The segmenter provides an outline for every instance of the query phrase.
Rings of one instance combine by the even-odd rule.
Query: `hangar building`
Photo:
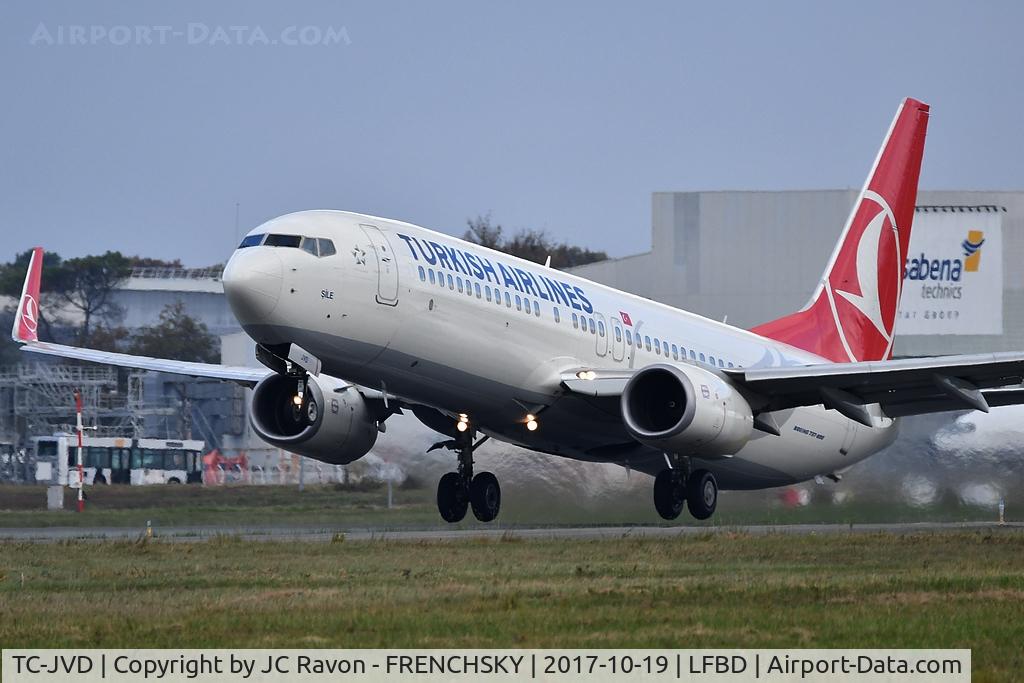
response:
[[[574,268],[574,274],[709,317],[747,328],[796,311],[806,304],[824,269],[859,191],[851,190],[655,192],[652,197],[651,251]],[[1024,191],[920,191],[894,348],[896,356],[936,355],[1024,349],[1024,270],[1017,265],[1024,261]]]

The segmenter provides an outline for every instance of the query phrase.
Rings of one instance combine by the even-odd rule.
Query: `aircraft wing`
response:
[[[267,369],[170,360],[112,352],[34,341],[23,341],[22,351],[130,368],[228,381],[252,387],[271,372]]]
[[[1024,387],[1015,386],[1024,381],[1024,353],[1014,352],[902,359],[888,361],[841,363],[756,369],[728,369],[724,371],[735,383],[749,392],[755,400],[763,401],[760,411],[770,411],[799,406],[822,404],[862,423],[871,424],[864,406],[877,403],[886,415],[894,417],[954,410],[975,409],[987,412],[990,407],[1024,403]]]
[[[846,363],[827,363],[804,366],[715,370],[724,374],[745,393],[756,414],[796,407],[821,404],[863,424],[872,425],[872,418],[865,406],[878,403],[886,416],[893,417],[957,410],[977,409],[987,412],[991,407],[1024,404],[1024,353],[1014,352],[904,359],[876,362]],[[562,386],[572,394],[598,399],[612,399],[620,396],[634,371],[612,369],[582,370],[562,374]]]
[[[138,369],[230,381],[252,387],[269,373],[268,369],[190,362],[155,358],[69,346],[39,341],[37,335],[43,250],[40,246],[33,251],[12,331],[12,339],[22,345],[22,350],[47,355]]]

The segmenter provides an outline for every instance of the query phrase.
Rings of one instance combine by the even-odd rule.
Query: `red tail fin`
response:
[[[44,251],[42,247],[37,247],[33,249],[12,331],[12,338],[18,342],[28,342],[37,341],[37,329],[39,317],[39,310],[41,275]]]
[[[883,360],[891,358],[895,323],[902,287],[904,265],[909,243],[930,106],[908,98],[900,106],[865,184],[855,204],[825,272],[808,305],[802,311],[753,328],[754,333],[812,352],[836,362]]]

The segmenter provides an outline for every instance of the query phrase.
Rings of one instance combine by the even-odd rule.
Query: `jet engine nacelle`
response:
[[[259,437],[272,445],[331,464],[347,464],[365,455],[375,443],[378,432],[376,419],[364,398],[355,387],[325,375],[308,377],[303,404],[299,406],[294,402],[297,386],[296,378],[274,373],[261,380],[254,389],[250,414],[251,425]]]
[[[714,457],[734,454],[744,446],[750,438],[753,427],[752,411],[747,401],[726,379],[698,367],[657,364],[638,371],[627,383],[621,397],[621,409],[627,431],[640,442],[668,453],[706,457]]]

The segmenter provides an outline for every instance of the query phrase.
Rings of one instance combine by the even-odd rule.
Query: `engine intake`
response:
[[[627,383],[621,398],[621,410],[626,428],[634,438],[644,444],[666,452],[703,457],[713,457],[734,454],[749,441],[753,428],[752,411],[745,398],[724,378],[698,367],[657,364],[638,371]]]
[[[365,455],[375,444],[378,432],[375,417],[361,394],[353,387],[334,378],[324,375],[308,377],[305,399],[301,407],[295,404],[296,379],[275,373],[267,376],[254,388],[250,413],[251,425],[259,437],[272,445],[331,464],[347,464]]]

